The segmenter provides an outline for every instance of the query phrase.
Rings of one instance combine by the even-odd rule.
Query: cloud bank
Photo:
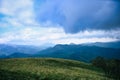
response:
[[[65,31],[65,32],[70,33],[76,33],[80,31],[87,30],[85,29],[96,30],[108,30],[120,28],[120,1],[112,0],[91,0],[93,1],[85,0],[50,0],[46,0],[42,2],[37,2],[34,4],[38,4],[34,7],[37,9],[37,13],[36,13],[38,22],[39,21],[51,21],[55,23],[58,23],[62,25]]]
[[[41,27],[37,28],[37,27],[32,28],[28,27],[30,28],[26,28],[16,31],[12,32],[14,31],[3,33],[5,34],[0,35],[0,43],[14,44],[25,45],[47,45],[45,44],[49,45],[62,44],[68,44],[72,43],[79,44],[84,43],[99,42],[106,42],[119,41],[120,37],[118,36],[120,36],[120,32],[119,30],[115,31],[111,31],[112,33],[113,34],[108,34],[111,32],[99,31],[101,30],[97,31],[88,31],[80,32],[76,34],[66,34],[63,29],[59,27],[59,28],[52,27],[50,28],[39,28]]]
[[[85,0],[0,0],[0,43],[12,44],[37,45],[42,45],[47,44],[45,45],[52,44],[65,44],[76,43],[76,44],[92,42],[103,42],[120,41],[120,1],[118,0],[91,0],[93,1]]]

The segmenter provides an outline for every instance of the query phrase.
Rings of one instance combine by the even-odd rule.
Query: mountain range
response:
[[[0,49],[4,50],[3,51],[7,49],[8,53],[9,52],[11,53],[8,55],[3,54],[5,53],[1,54],[0,53],[0,58],[21,58],[25,57],[23,58],[28,57],[45,57],[60,58],[69,59],[82,61],[86,62],[90,62],[93,59],[99,56],[103,57],[108,58],[120,59],[120,48],[119,48],[120,46],[119,46],[120,42],[113,42],[111,43],[101,43],[101,47],[100,44],[100,43],[83,44],[75,45],[77,44],[68,44],[70,45],[64,44],[60,44],[53,46],[55,47],[51,47],[41,50],[41,49],[37,47],[38,48],[34,47],[34,48],[29,47],[23,48],[26,46],[22,47],[22,50],[20,47],[16,47],[14,50],[14,48],[9,46],[10,47],[6,47],[2,48],[4,47],[0,45]],[[16,48],[19,49],[21,49],[21,51],[18,50],[14,51]],[[27,54],[25,51],[27,48]],[[104,44],[104,46],[102,45]],[[116,47],[117,45],[118,47]],[[110,46],[107,46],[108,45]]]
[[[26,45],[15,45],[11,44],[13,45],[9,44],[0,44],[0,55],[10,55],[17,52],[21,53],[30,54],[34,54],[39,51],[45,48],[45,47],[38,46]]]
[[[58,45],[54,46],[54,47],[43,50],[34,55],[36,57],[48,57],[61,58],[70,59],[83,61],[88,62],[97,57],[97,56],[106,57],[104,58],[109,58],[120,59],[120,49],[111,48],[107,48],[95,46],[91,46],[75,45]]]
[[[120,48],[120,41],[115,41],[117,42],[102,42],[90,43],[84,44],[82,45],[92,46],[96,46],[109,48]]]

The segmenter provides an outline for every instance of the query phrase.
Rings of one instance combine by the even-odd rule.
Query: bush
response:
[[[116,59],[105,59],[102,57],[98,57],[93,60],[92,61],[92,65],[100,68],[104,70],[105,74],[110,77],[117,79],[115,80],[120,80],[120,75],[119,77],[120,73],[120,60]]]

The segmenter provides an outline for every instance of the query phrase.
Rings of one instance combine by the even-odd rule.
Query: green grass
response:
[[[113,80],[111,79],[106,77],[103,71],[99,69],[94,67],[90,64],[85,63],[77,61],[63,59],[47,58],[22,58],[20,59],[1,59],[0,62],[0,80]]]

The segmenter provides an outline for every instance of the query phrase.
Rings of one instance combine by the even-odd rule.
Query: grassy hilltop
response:
[[[113,80],[106,77],[105,76],[104,72],[101,70],[92,66],[92,65],[85,63],[77,61],[62,59],[46,58],[24,58],[20,59],[1,59],[0,62],[0,80]]]

